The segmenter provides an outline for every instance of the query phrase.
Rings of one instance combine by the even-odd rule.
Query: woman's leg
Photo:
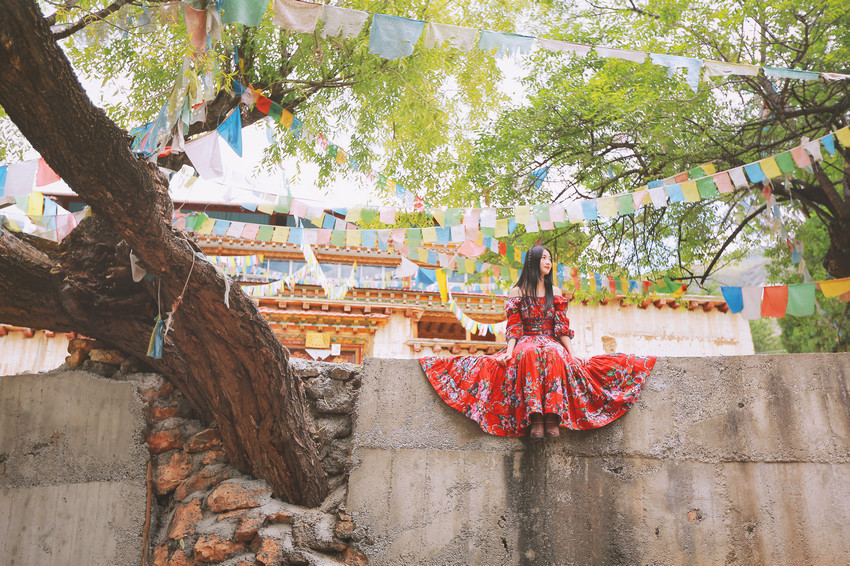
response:
[[[532,438],[544,438],[544,430],[545,428],[543,415],[540,413],[533,413],[529,415],[531,426],[530,424],[529,435]]]

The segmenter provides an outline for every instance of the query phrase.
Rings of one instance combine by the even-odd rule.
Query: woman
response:
[[[655,357],[639,357],[631,355],[596,356],[585,361],[575,356],[571,341],[574,335],[566,315],[567,301],[552,284],[552,254],[543,246],[535,245],[527,253],[522,272],[506,303],[508,349],[492,356],[423,357],[420,362],[430,382],[443,400],[477,422],[485,432],[502,436],[558,437],[560,426],[575,430],[599,428],[621,416],[636,402],[642,387],[655,362]]]

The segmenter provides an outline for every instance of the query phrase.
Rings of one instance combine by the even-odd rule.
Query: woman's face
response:
[[[552,266],[552,262],[550,254],[548,250],[544,250],[540,262],[540,276],[543,277],[547,275],[551,272]]]

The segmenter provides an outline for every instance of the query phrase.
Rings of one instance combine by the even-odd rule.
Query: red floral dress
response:
[[[553,308],[546,312],[544,298],[533,300],[517,297],[508,299],[506,304],[507,320],[506,340],[517,338],[513,359],[505,366],[498,364],[495,356],[422,357],[420,362],[432,386],[445,402],[477,422],[484,431],[498,436],[522,436],[527,433],[530,413],[555,413],[559,415],[561,426],[575,430],[598,428],[611,422],[622,415],[637,401],[644,383],[654,365],[656,358],[622,354],[594,356],[585,365],[570,355],[557,337],[574,335],[565,312],[569,301],[556,295]]]

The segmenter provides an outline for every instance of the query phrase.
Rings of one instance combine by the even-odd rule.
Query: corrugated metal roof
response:
[[[0,376],[24,373],[35,373],[53,370],[63,364],[68,354],[69,338],[64,334],[46,333],[42,331],[35,331],[29,338],[23,329],[5,327],[7,331],[5,336],[0,337]]]

